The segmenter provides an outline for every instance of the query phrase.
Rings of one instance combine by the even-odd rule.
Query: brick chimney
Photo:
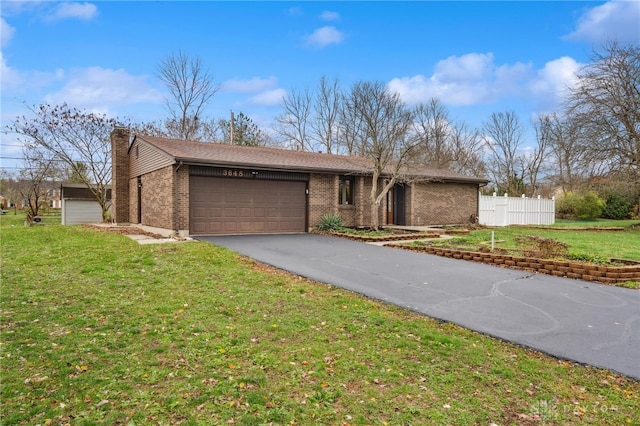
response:
[[[130,200],[129,193],[129,157],[128,153],[129,145],[129,138],[130,134],[127,128],[117,125],[111,133],[112,157],[112,191],[111,202],[112,222],[125,224],[129,222],[129,204]]]

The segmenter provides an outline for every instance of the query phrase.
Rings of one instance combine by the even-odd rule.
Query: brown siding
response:
[[[135,139],[129,151],[130,163],[130,176],[140,176],[168,166],[174,163],[174,159],[165,153],[143,141]]]
[[[409,197],[413,210],[407,210],[412,213],[407,217],[408,224],[415,226],[456,224],[469,223],[471,215],[477,214],[477,202],[478,186],[474,184],[452,183],[424,183],[422,184],[414,184]]]

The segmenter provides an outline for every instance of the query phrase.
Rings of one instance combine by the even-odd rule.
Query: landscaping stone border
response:
[[[411,246],[399,244],[389,244],[385,246],[458,259],[479,262],[504,267],[570,278],[614,284],[630,281],[640,281],[640,265],[613,266],[599,265],[569,261],[543,259],[488,253],[460,250],[440,247],[424,246]]]

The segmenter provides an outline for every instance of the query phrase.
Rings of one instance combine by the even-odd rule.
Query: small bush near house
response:
[[[325,231],[338,231],[344,227],[344,222],[342,218],[338,215],[329,214],[325,214],[322,219],[321,223],[317,227],[318,230]]]

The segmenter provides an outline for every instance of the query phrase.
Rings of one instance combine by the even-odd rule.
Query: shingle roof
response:
[[[174,158],[176,162],[228,167],[230,166],[262,168],[270,170],[278,170],[351,174],[370,174],[373,163],[370,159],[359,157],[290,150],[266,147],[255,147],[227,144],[198,142],[141,135],[136,135],[137,139],[145,141]],[[487,183],[485,179],[463,175],[448,170],[422,167],[412,167],[407,173],[414,177],[437,180],[482,183]]]

